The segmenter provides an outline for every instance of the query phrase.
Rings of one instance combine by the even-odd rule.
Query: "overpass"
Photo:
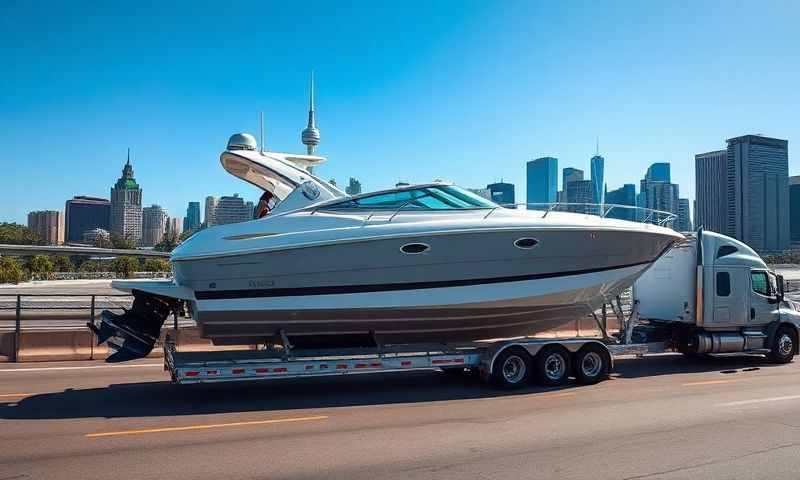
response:
[[[103,248],[88,246],[72,246],[68,245],[62,246],[30,245],[16,245],[0,244],[0,255],[28,256],[37,255],[57,255],[80,256],[105,257],[133,256],[138,257],[145,257],[168,258],[171,253],[152,250]]]

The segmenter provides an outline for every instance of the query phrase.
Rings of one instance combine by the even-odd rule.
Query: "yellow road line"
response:
[[[30,393],[13,393],[11,394],[0,394],[0,398],[23,397],[25,397],[33,395],[35,394]]]
[[[115,436],[128,435],[174,432],[199,430],[231,427],[260,425],[284,423],[323,420],[328,418],[328,416],[309,416],[307,417],[302,417],[275,419],[255,421],[238,422],[219,424],[214,424],[198,425],[178,427],[170,427],[109,432],[84,434],[86,438],[94,438]]]
[[[685,383],[681,386],[693,386],[712,385],[721,384],[736,383],[745,379],[732,379],[730,380],[716,380],[704,381]]]

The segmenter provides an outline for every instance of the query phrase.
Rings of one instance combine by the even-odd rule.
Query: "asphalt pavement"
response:
[[[358,478],[438,479],[463,478],[722,479],[798,478],[800,474],[800,363],[778,366],[764,364],[759,357],[718,358],[696,363],[676,354],[618,361],[614,378],[594,386],[548,389],[533,387],[513,392],[497,391],[475,379],[430,371],[359,375],[269,382],[180,386],[169,384],[159,362],[149,360],[119,365],[88,362],[33,364],[0,364],[0,479],[49,478],[191,478],[195,479]]]

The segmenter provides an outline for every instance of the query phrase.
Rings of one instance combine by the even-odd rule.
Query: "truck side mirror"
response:
[[[776,274],[777,280],[777,288],[778,286],[777,298],[780,302],[784,300],[784,278],[782,275],[778,274],[777,276]]]

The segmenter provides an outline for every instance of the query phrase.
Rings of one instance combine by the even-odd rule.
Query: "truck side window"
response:
[[[717,296],[725,297],[730,295],[730,276],[728,272],[718,272],[716,275],[716,290]]]
[[[762,295],[766,296],[770,296],[770,291],[769,284],[766,272],[751,272],[751,280],[753,291]]]
[[[735,247],[730,245],[724,245],[720,247],[719,247],[716,258],[720,258],[737,252],[739,250]]]

